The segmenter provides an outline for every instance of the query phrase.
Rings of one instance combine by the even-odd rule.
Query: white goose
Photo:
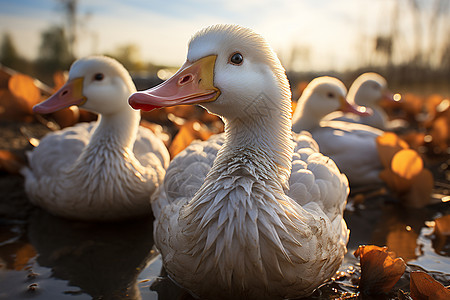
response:
[[[386,113],[380,105],[381,100],[394,101],[392,93],[387,88],[387,82],[384,77],[376,73],[370,72],[361,75],[353,82],[349,89],[347,97],[349,103],[366,107],[371,109],[371,114],[363,116],[350,113],[336,112],[332,113],[325,118],[328,119],[364,124],[383,130],[391,129],[397,126],[398,123],[394,123],[390,122]]]
[[[197,296],[209,299],[278,299],[300,297],[311,293],[334,274],[342,262],[348,238],[348,231],[342,215],[348,192],[348,182],[332,161],[318,152],[316,143],[307,135],[296,135],[292,140],[291,121],[291,95],[285,72],[274,52],[263,38],[249,29],[233,25],[216,25],[200,31],[190,40],[186,63],[174,76],[159,86],[149,90],[133,94],[128,101],[135,108],[148,109],[181,104],[201,104],[210,112],[221,116],[225,123],[225,141],[217,136],[208,141],[194,143],[174,158],[167,171],[164,183],[159,189],[160,195],[151,199],[156,217],[154,231],[155,243],[161,252],[164,266],[171,278]]]
[[[38,147],[28,154],[29,167],[23,170],[26,192],[33,203],[56,215],[83,220],[113,220],[148,214],[151,214],[150,197],[162,181],[165,174],[165,169],[169,162],[169,155],[162,141],[149,130],[139,126],[140,112],[129,107],[127,100],[130,94],[136,91],[134,84],[129,74],[121,64],[112,58],[100,56],[93,56],[77,60],[70,68],[68,82],[58,91],[48,99],[32,108],[37,113],[49,113],[72,105],[76,105],[100,114],[97,122],[83,123],[48,134],[41,141]]]
[[[319,145],[321,152],[333,159],[338,167],[348,178],[351,186],[370,186],[382,184],[379,174],[383,167],[379,158],[376,143],[376,137],[383,134],[381,130],[361,124],[339,121],[321,121],[325,116],[334,111],[339,110],[347,111],[355,114],[366,115],[368,113],[361,112],[350,104],[345,99],[346,89],[343,83],[339,80],[335,78],[325,76],[313,79],[306,88],[299,100],[293,116],[293,129],[295,133],[301,130],[308,130]]]

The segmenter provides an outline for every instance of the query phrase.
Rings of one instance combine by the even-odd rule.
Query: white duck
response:
[[[295,133],[301,130],[308,130],[319,145],[321,152],[333,159],[341,171],[347,176],[351,186],[358,186],[377,185],[382,183],[379,174],[383,167],[379,158],[376,143],[376,137],[384,133],[381,130],[362,124],[339,121],[321,121],[325,116],[334,111],[339,110],[347,111],[356,114],[367,115],[367,113],[360,111],[345,101],[346,89],[343,83],[336,78],[324,76],[316,78],[309,83],[299,100],[293,116],[293,129]]]
[[[33,203],[56,215],[74,219],[103,221],[120,219],[147,214],[151,214],[150,197],[162,181],[169,161],[169,155],[162,141],[149,130],[139,126],[140,112],[129,107],[127,100],[130,94],[136,91],[134,84],[129,74],[121,64],[112,58],[101,56],[94,56],[77,60],[70,68],[68,82],[50,98],[34,107],[34,112],[46,114],[73,105],[78,105],[83,108],[100,114],[97,122],[83,123],[48,134],[41,141],[38,147],[28,154],[29,167],[23,170],[26,192]]]
[[[152,204],[156,217],[154,231],[155,243],[161,252],[164,266],[171,278],[197,296],[209,299],[278,299],[300,297],[311,293],[334,274],[342,262],[348,238],[348,231],[342,215],[348,192],[348,182],[330,159],[320,154],[314,141],[307,135],[296,135],[292,140],[291,121],[291,95],[285,72],[274,52],[263,38],[249,29],[233,25],[215,25],[200,31],[190,40],[186,63],[174,76],[159,86],[149,90],[133,94],[128,101],[135,108],[150,109],[181,104],[200,104],[212,113],[220,115],[225,122],[225,141],[218,135],[207,141],[194,143],[174,158],[169,167],[158,197],[153,197]]]
[[[370,72],[361,75],[353,82],[349,89],[347,97],[348,101],[352,104],[366,107],[371,109],[371,114],[363,116],[351,113],[333,112],[325,118],[328,119],[365,124],[382,130],[393,129],[398,126],[398,123],[394,123],[388,119],[387,115],[383,108],[379,105],[381,101],[394,101],[392,93],[387,88],[387,82],[384,77],[376,73]]]

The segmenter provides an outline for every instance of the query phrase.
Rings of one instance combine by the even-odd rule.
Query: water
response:
[[[4,220],[0,224],[0,299],[120,299],[192,299],[161,273],[161,259],[154,247],[152,236],[152,219],[144,219],[128,222],[97,224],[71,221],[52,216],[37,208],[27,221],[18,221]],[[418,210],[406,210],[391,200],[381,197],[375,199],[366,199],[364,206],[358,206],[347,211],[345,217],[351,232],[346,258],[341,268],[345,275],[339,280],[322,288],[311,297],[315,299],[331,299],[337,295],[343,296],[345,292],[356,293],[356,286],[351,277],[352,270],[358,271],[358,260],[352,255],[357,246],[367,244],[386,245],[407,261],[409,270],[422,268],[444,281],[450,280],[450,260],[449,253],[442,250],[442,242],[437,250],[435,240],[430,221],[450,212],[449,205],[444,203],[434,205]],[[409,279],[408,275],[397,285],[403,289],[408,289]],[[449,249],[450,238],[447,238],[444,248]]]

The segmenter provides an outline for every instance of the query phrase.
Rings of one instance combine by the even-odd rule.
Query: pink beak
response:
[[[59,90],[46,100],[38,104],[33,107],[33,112],[41,114],[46,114],[54,112],[73,105],[83,105],[86,101],[86,97],[84,97],[82,93],[83,85],[83,78],[81,77],[69,81],[63,86]]]
[[[144,91],[140,91],[133,94],[129,97],[129,103],[133,108],[148,111],[159,108],[164,107],[187,104],[196,104],[213,101],[220,95],[220,90],[213,85],[215,60],[217,56],[211,55],[198,60],[193,63],[186,62],[173,76],[164,82],[157,86]]]

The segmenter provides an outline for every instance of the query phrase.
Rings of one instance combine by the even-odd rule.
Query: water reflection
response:
[[[52,268],[52,277],[69,281],[69,285],[80,287],[81,291],[99,299],[142,299],[137,283],[137,278],[147,262],[157,254],[151,250],[153,246],[152,231],[152,220],[148,219],[130,222],[97,224],[65,220],[51,215],[39,209],[29,220],[28,233],[29,240],[38,253],[37,261],[40,266]]]

